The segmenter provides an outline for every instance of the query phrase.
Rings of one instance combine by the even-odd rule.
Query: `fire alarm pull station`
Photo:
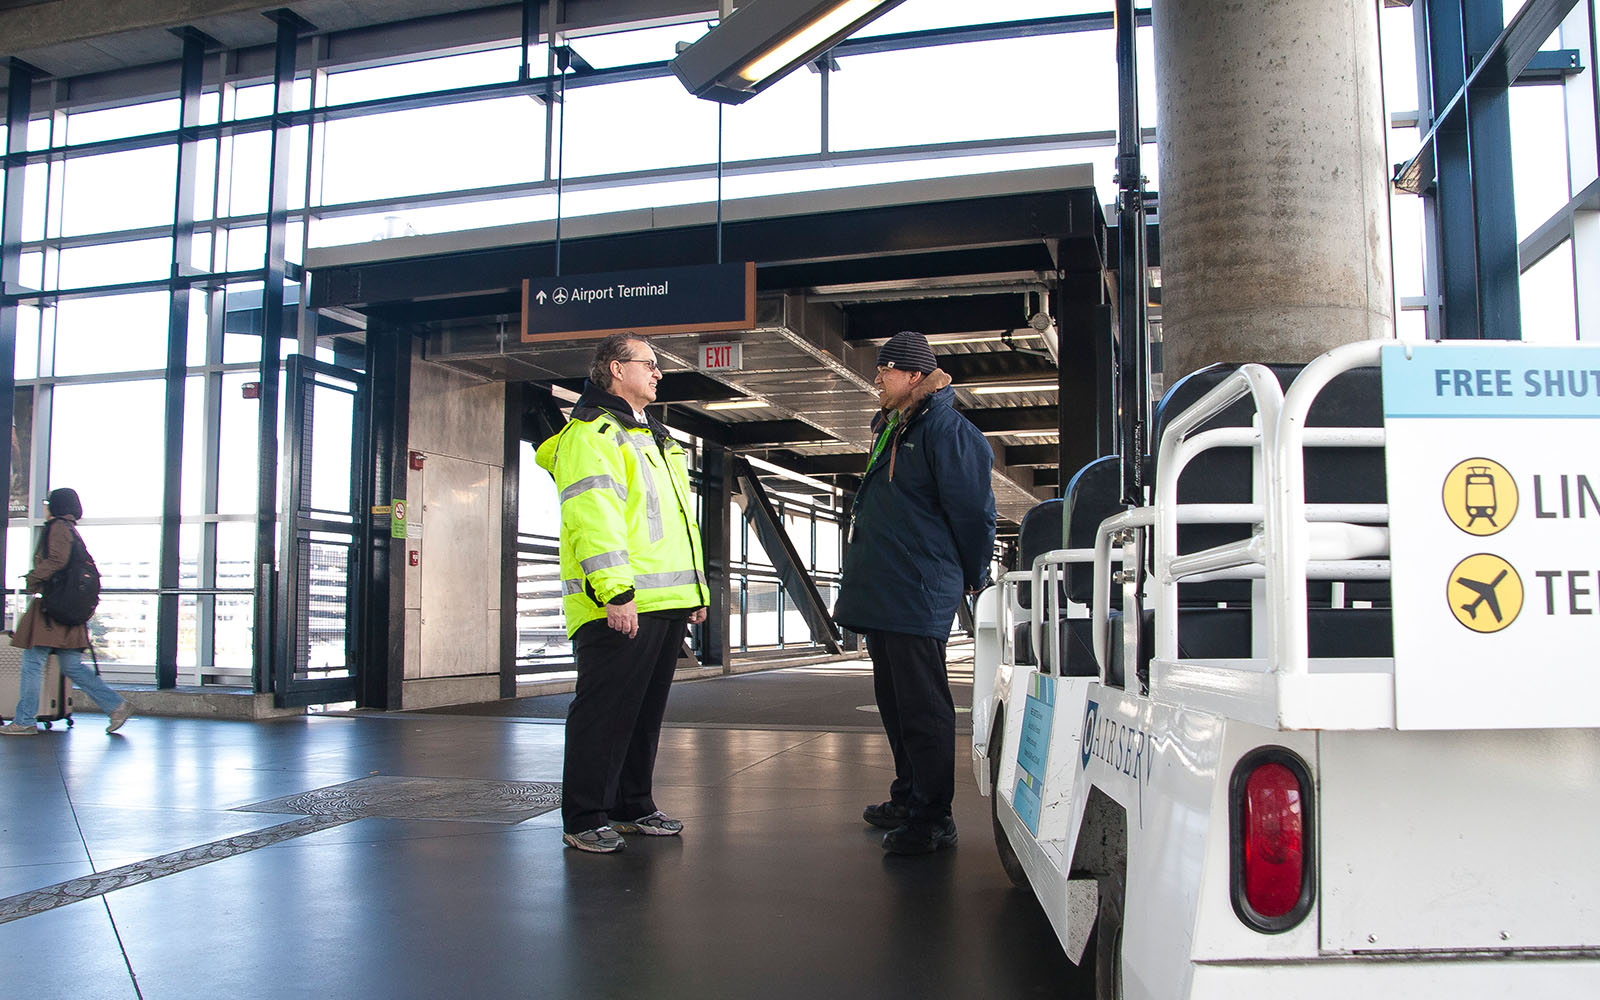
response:
[[[424,453],[417,451],[409,451],[409,468],[414,471],[420,471],[424,468],[425,457]]]
[[[420,551],[414,549],[409,551],[409,565],[415,567],[420,565]]]

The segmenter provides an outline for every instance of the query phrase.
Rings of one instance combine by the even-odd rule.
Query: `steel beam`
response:
[[[708,585],[710,593],[706,622],[700,627],[700,655],[703,666],[720,665],[727,674],[731,660],[730,651],[736,644],[731,634],[730,602],[732,567],[732,522],[730,510],[737,477],[735,457],[730,449],[708,443],[700,448],[701,482],[701,507],[700,526]]]
[[[192,134],[199,123],[205,53],[212,40],[190,27],[177,32],[184,44],[180,76],[180,122],[172,238],[170,302],[166,357],[163,444],[163,487],[156,627],[156,684],[158,689],[176,688],[180,608],[182,488],[188,345],[191,291],[178,277],[190,269],[195,221],[194,208],[198,177],[198,145]]]
[[[26,152],[33,82],[38,73],[35,68],[13,58],[9,63],[4,199],[0,206],[0,414],[14,421],[15,401],[15,353],[18,322],[18,304],[13,295],[19,290],[25,179],[25,163],[19,155]],[[0,481],[11,483],[11,448],[0,450]],[[5,565],[7,533],[0,533],[0,567]],[[37,493],[37,484],[29,483],[33,493]]]
[[[255,568],[256,602],[253,683],[255,692],[273,691],[274,666],[288,657],[289,622],[282,620],[285,611],[274,598],[282,588],[275,585],[279,441],[277,421],[281,381],[280,345],[285,305],[285,261],[290,145],[290,125],[299,33],[311,26],[288,10],[282,9],[267,14],[278,24],[274,81],[274,107],[270,161],[266,256],[264,261],[263,324],[260,358],[260,389],[258,427],[258,478]],[[294,454],[299,442],[285,442],[287,454]]]

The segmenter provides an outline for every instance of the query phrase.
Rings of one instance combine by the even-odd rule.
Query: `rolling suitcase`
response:
[[[21,660],[23,650],[9,644],[15,621],[21,615],[22,603],[28,597],[24,594],[8,594],[12,606],[3,638],[0,642],[0,723],[13,721],[20,694]],[[60,671],[56,658],[53,653],[46,659],[36,714],[37,720],[52,729],[54,722],[65,720],[69,728],[75,724],[72,715],[72,683]]]

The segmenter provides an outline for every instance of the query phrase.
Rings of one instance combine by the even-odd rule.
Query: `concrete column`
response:
[[[1207,363],[1240,361],[1303,362],[1338,344],[1394,334],[1386,151],[1375,0],[1332,0],[1316,4],[1285,0],[1164,0],[1153,5],[1158,113],[1164,371],[1167,384]]]

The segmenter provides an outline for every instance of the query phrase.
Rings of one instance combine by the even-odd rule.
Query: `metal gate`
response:
[[[355,701],[361,627],[360,561],[363,526],[367,513],[366,438],[368,395],[365,373],[290,354],[285,367],[285,461],[280,538],[281,570],[278,577],[274,695],[279,708]]]

